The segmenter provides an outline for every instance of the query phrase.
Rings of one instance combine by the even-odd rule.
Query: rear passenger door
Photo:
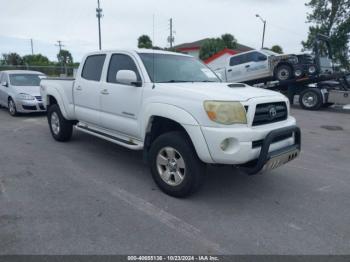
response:
[[[101,95],[101,122],[103,127],[112,131],[115,131],[126,134],[135,138],[140,138],[140,134],[138,122],[142,99],[143,87],[138,87],[117,82],[116,77],[119,70],[130,70],[135,72],[138,81],[142,81],[140,73],[141,71],[135,59],[131,55],[122,53],[113,53],[111,56],[103,87],[103,92]]]
[[[87,123],[95,125],[100,125],[101,121],[100,116],[100,101],[101,83],[101,79],[103,68],[106,58],[106,54],[99,54],[95,55],[91,55],[86,58],[80,75],[75,83],[73,93],[74,95],[75,113],[78,120]]]

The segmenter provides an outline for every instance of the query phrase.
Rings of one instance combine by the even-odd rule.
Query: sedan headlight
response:
[[[209,118],[210,119],[215,122],[218,123],[226,125],[237,124],[246,124],[247,122],[246,111],[243,105],[239,102],[235,102],[213,101],[205,101],[204,104],[204,108]]]
[[[28,94],[22,93],[18,95],[17,94],[17,99],[20,100],[34,100],[36,99],[32,96]]]

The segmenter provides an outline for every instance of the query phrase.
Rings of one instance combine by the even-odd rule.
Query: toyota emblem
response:
[[[270,119],[274,119],[276,117],[277,113],[277,111],[275,107],[271,107],[269,111],[269,113]]]

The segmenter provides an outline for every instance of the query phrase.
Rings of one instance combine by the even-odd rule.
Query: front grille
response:
[[[274,139],[273,139],[272,143],[276,143],[293,137],[293,133],[291,133],[286,135],[280,136],[278,136]],[[253,141],[252,143],[252,147],[253,149],[256,148],[262,147],[263,143],[264,140],[259,140],[257,141]]]
[[[286,120],[288,116],[288,112],[286,103],[284,102],[274,102],[276,103],[271,103],[259,104],[256,106],[256,110],[252,126],[258,126],[277,122]],[[273,113],[275,110],[275,114]]]
[[[37,110],[36,106],[34,106],[22,105],[23,109],[26,110],[31,110],[32,111]]]
[[[35,97],[38,101],[42,101],[42,97],[40,96],[35,96]]]

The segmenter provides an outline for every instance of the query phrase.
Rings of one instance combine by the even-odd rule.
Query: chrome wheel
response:
[[[164,182],[171,186],[176,186],[180,185],[183,181],[185,177],[186,173],[186,166],[183,158],[178,151],[171,147],[165,147],[159,151],[157,157],[156,162],[158,173]]]
[[[16,113],[16,108],[14,103],[12,99],[10,99],[9,102],[8,106],[10,114],[13,115],[17,114]]]
[[[302,101],[304,106],[310,108],[314,107],[318,103],[318,99],[317,95],[313,92],[306,92],[303,96]]]
[[[279,79],[283,81],[284,80],[288,80],[290,77],[290,73],[288,69],[284,68],[282,68],[282,69],[278,71],[278,79]]]
[[[51,128],[54,134],[57,135],[59,134],[60,130],[60,121],[57,113],[55,112],[54,111],[51,115]]]

